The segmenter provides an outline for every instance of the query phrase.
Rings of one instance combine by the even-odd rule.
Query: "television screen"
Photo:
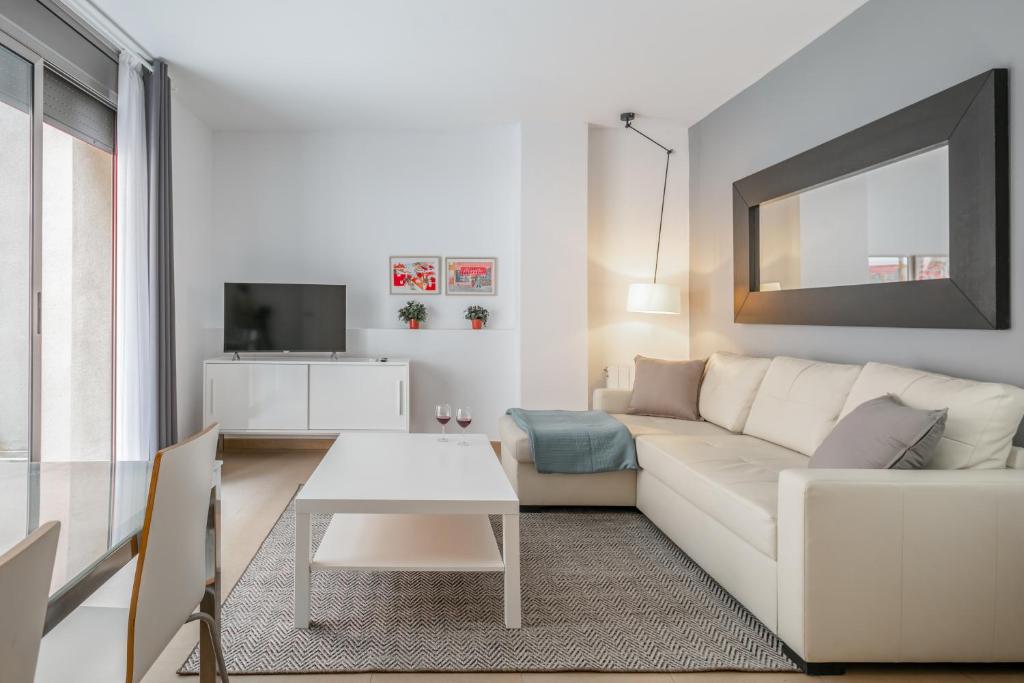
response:
[[[346,286],[340,285],[274,284],[262,283],[224,283],[224,351],[266,351],[342,352],[346,346]]]

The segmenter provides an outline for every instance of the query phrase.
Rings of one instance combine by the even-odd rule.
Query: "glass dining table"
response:
[[[43,634],[49,631],[138,553],[140,536],[145,516],[152,465],[147,461],[53,461],[0,460],[0,555],[22,540],[42,523],[55,519],[61,526]],[[201,607],[219,622],[220,590],[220,461],[215,466],[208,521],[207,561],[208,571],[208,591]],[[213,652],[206,638],[200,638],[200,682],[215,681]]]

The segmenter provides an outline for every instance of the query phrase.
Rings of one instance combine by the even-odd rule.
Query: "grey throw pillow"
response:
[[[689,361],[671,361],[648,358],[637,355],[635,359],[635,374],[633,391],[628,412],[634,414],[690,420],[699,420],[698,401],[699,389],[705,363],[703,360]]]
[[[840,420],[810,458],[809,468],[918,469],[925,467],[931,459],[944,431],[948,410],[921,410],[908,407],[891,394],[864,402]]]

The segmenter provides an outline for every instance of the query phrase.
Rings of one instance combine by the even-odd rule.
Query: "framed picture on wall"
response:
[[[390,293],[395,295],[406,294],[439,294],[441,285],[440,269],[441,265],[441,257],[425,257],[417,256],[411,257],[393,256],[389,258],[390,284]]]
[[[446,293],[450,295],[496,295],[496,258],[446,257]]]

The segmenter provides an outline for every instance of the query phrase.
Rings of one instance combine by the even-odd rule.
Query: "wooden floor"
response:
[[[223,526],[223,573],[226,595],[238,578],[298,486],[306,480],[323,455],[322,450],[278,451],[267,449],[246,449],[224,453],[222,522]],[[703,674],[457,674],[374,674],[255,676],[233,676],[232,680],[248,683],[312,683],[350,681],[354,683],[382,683],[397,682],[420,683],[444,683],[450,681],[493,683],[543,683],[593,681],[609,683],[704,683],[733,682],[788,683],[809,678],[793,674],[743,674],[724,672]],[[842,678],[830,679],[838,682],[851,683],[869,680],[881,683],[895,683],[899,681],[927,682],[1024,681],[1024,669],[1007,669],[893,666],[889,667],[854,667]],[[185,683],[198,680],[194,677],[179,677],[174,673],[198,640],[197,626],[191,623],[181,630],[146,677],[145,683]]]

